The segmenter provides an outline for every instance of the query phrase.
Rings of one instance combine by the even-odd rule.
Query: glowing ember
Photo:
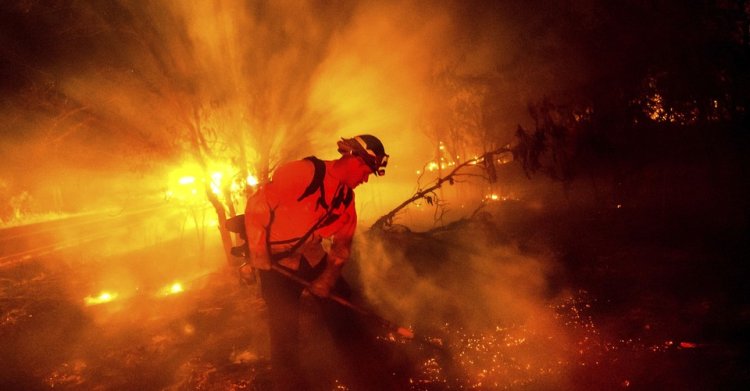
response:
[[[406,338],[414,338],[414,335],[412,331],[408,329],[403,327],[399,327],[397,331],[398,334]]]
[[[348,391],[352,389],[347,386],[348,385],[342,384],[340,380],[336,379],[334,383],[334,390]]]
[[[108,292],[104,291],[97,296],[87,296],[84,300],[87,306],[97,305],[110,302],[114,300],[118,297],[117,293]]]
[[[681,342],[679,346],[682,348],[695,348],[699,345],[693,342]]]
[[[82,360],[75,360],[71,362],[63,364],[52,372],[45,380],[46,385],[50,388],[54,388],[57,386],[80,386],[86,381],[83,375],[88,366],[86,362]]]
[[[254,176],[251,174],[247,176],[246,181],[249,186],[254,187],[258,185],[259,183],[258,179]]]
[[[418,390],[429,389],[518,389],[535,385],[542,390],[547,385],[554,384],[576,368],[600,366],[604,363],[620,360],[623,355],[644,353],[661,354],[674,349],[689,349],[702,346],[694,342],[676,342],[669,340],[650,345],[639,339],[627,338],[611,341],[601,333],[591,314],[592,307],[599,304],[584,291],[579,291],[577,295],[565,298],[549,304],[550,313],[570,340],[570,344],[564,343],[557,334],[525,324],[498,325],[493,329],[485,329],[481,331],[471,331],[460,326],[446,323],[440,332],[446,337],[446,348],[452,355],[450,362],[439,356],[428,356],[422,361],[417,374],[409,379],[412,389]],[[618,384],[624,388],[632,387],[632,381],[625,378]]]

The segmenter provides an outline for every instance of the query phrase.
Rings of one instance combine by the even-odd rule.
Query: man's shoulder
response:
[[[315,171],[315,166],[311,161],[304,159],[300,159],[282,164],[275,170],[272,181],[274,184],[286,187],[297,188],[304,190],[313,178]]]
[[[288,162],[281,165],[275,170],[274,175],[274,179],[280,176],[285,176],[289,175],[294,176],[302,176],[307,173],[311,175],[314,171],[314,167],[312,163],[304,159],[297,160]]]

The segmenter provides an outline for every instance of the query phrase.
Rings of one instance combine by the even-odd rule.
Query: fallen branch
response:
[[[462,175],[459,172],[467,166],[476,166],[483,161],[490,176],[490,180],[493,180],[496,174],[493,160],[494,156],[504,153],[513,152],[510,146],[507,145],[503,147],[486,153],[473,159],[468,160],[458,165],[449,173],[443,177],[437,179],[434,184],[424,189],[419,190],[408,199],[386,214],[380,217],[370,228],[370,230],[385,230],[393,225],[393,220],[400,211],[412,203],[424,198],[428,203],[432,204],[432,198],[427,196],[441,187],[446,182],[454,184],[457,176]]]

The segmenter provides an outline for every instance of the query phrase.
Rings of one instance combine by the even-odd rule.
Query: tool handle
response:
[[[332,293],[327,298],[362,315],[376,320],[384,326],[403,335],[405,328],[397,325],[365,309],[338,295]],[[289,270],[276,264],[272,264],[272,269],[277,272],[307,288],[311,286],[310,282],[296,275]]]
[[[376,321],[386,328],[408,339],[413,339],[438,349],[443,350],[443,345],[434,341],[424,337],[420,337],[416,338],[412,330],[408,328],[400,326],[374,313],[365,309],[338,295],[334,294],[330,294],[327,298],[339,304],[356,312],[362,316],[370,318]],[[275,271],[295,282],[307,288],[311,286],[310,282],[298,276],[291,271],[277,264],[272,263],[271,268]]]

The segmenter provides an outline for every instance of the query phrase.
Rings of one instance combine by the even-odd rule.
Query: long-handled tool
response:
[[[396,324],[372,312],[367,310],[336,294],[330,294],[327,298],[341,305],[354,311],[364,317],[369,318],[379,323],[385,328],[394,332],[405,338],[415,340],[420,342],[442,350],[443,348],[441,344],[428,338],[416,336],[411,329]],[[307,288],[311,286],[310,282],[296,275],[289,270],[282,267],[276,264],[272,264],[271,269]]]
[[[422,337],[418,337],[408,328],[400,326],[337,295],[331,294],[327,298],[359,314],[364,317],[372,319],[380,324],[384,327],[406,338],[418,341],[441,350],[443,350],[442,344],[437,341]],[[244,221],[244,215],[238,215],[226,221],[226,226],[229,231],[237,233],[245,242],[239,246],[233,247],[231,251],[234,256],[244,258],[245,262],[240,266],[240,270],[249,263],[250,252],[246,241],[246,237]],[[306,288],[310,287],[311,283],[301,278],[290,271],[272,262],[271,269]],[[248,283],[255,283],[254,278]],[[244,280],[242,276],[240,278]]]

